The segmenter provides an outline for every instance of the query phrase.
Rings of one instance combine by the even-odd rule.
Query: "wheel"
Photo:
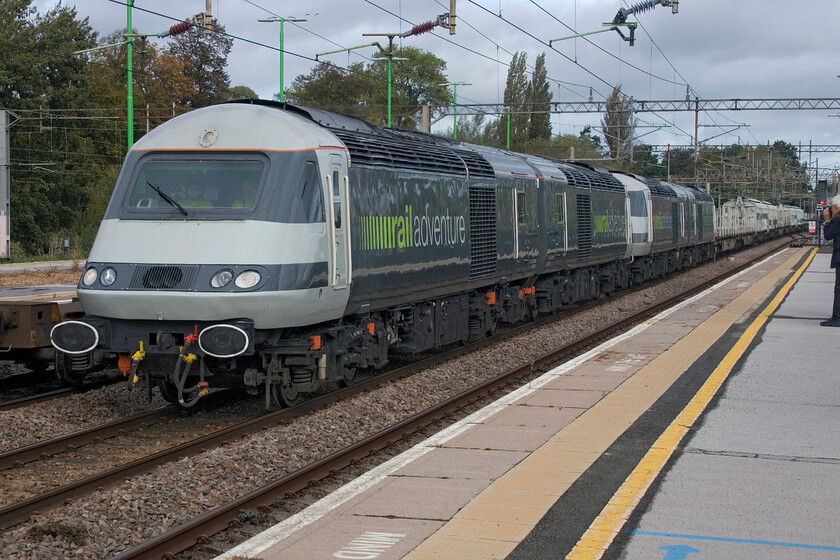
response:
[[[300,399],[300,393],[290,382],[288,385],[276,383],[271,386],[272,395],[275,402],[282,407],[291,407],[298,403]]]
[[[337,384],[341,387],[350,387],[354,383],[357,373],[357,367],[349,368],[345,367],[343,370],[343,379],[338,380]]]
[[[61,384],[68,387],[78,388],[82,386],[87,373],[86,371],[73,371],[73,355],[56,350],[55,352],[54,363],[56,374]]]

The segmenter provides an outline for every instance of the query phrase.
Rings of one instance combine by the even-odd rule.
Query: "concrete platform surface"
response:
[[[819,322],[831,314],[834,278],[827,254],[817,254],[729,379],[726,387],[656,486],[653,497],[626,528],[634,534],[616,557],[630,559],[668,558],[807,559],[840,558],[840,404],[840,328],[820,327]]]

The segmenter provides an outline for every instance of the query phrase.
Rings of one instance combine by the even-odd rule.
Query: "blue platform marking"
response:
[[[669,546],[664,546],[659,548],[659,550],[665,550],[666,554],[663,560],[685,560],[689,553],[699,553],[700,551],[689,546],[683,545],[671,545]]]
[[[742,544],[751,544],[808,549],[836,551],[840,551],[840,547],[834,546],[814,545],[773,541],[719,537],[710,536],[663,533],[640,531],[633,531],[633,535],[648,536],[652,536],[698,540],[728,542]]]

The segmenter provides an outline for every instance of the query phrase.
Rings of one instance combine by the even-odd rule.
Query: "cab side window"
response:
[[[334,200],[333,204],[334,218],[334,225],[336,229],[340,229],[342,224],[341,213],[341,204],[340,200]],[[333,197],[338,198],[340,197],[340,192],[339,175],[338,171],[333,171],[332,177],[333,191]]]
[[[301,173],[301,177],[299,185],[299,192],[301,207],[303,214],[301,221],[310,223],[325,222],[325,214],[321,184],[317,164],[313,161],[307,161],[304,166]]]
[[[565,221],[565,193],[555,193],[555,210],[554,214],[555,218],[555,225],[563,225]]]

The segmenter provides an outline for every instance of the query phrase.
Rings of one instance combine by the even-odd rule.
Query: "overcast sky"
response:
[[[526,50],[531,68],[537,55],[545,51],[553,101],[580,101],[590,97],[601,101],[620,83],[623,92],[639,100],[685,100],[687,83],[691,98],[712,99],[840,98],[840,63],[838,59],[840,8],[839,0],[680,0],[678,15],[662,5],[627,19],[639,23],[633,48],[613,31],[548,44],[549,40],[602,29],[625,3],[614,0],[457,0],[457,33],[453,36],[440,26],[430,33],[403,39],[403,44],[430,51],[446,61],[448,81],[472,84],[458,87],[458,103],[499,103],[502,99],[507,70],[513,52]],[[313,69],[315,54],[385,39],[364,37],[362,33],[400,33],[449,11],[449,0],[212,0],[212,13],[230,34],[245,40],[235,40],[227,65],[232,85],[246,85],[267,99],[279,91],[279,23],[257,22],[273,16],[307,18],[306,22],[284,24],[286,87],[297,76]],[[762,144],[780,139],[795,144],[839,144],[840,109],[803,111],[725,111],[700,115],[699,139],[710,144]],[[134,0],[133,25],[141,33],[158,32],[205,9],[206,0]],[[637,133],[645,143],[683,145],[693,142],[694,113],[640,113]],[[101,36],[126,26],[126,0],[64,0],[63,5],[73,5]],[[578,134],[584,124],[598,125],[600,115],[552,115],[553,132]],[[344,53],[321,57],[339,65],[369,60],[376,49],[370,46],[351,54]],[[821,167],[838,167],[840,154],[813,154]],[[56,0],[37,0],[33,3],[42,11],[56,4]],[[436,125],[451,127],[451,120]]]

